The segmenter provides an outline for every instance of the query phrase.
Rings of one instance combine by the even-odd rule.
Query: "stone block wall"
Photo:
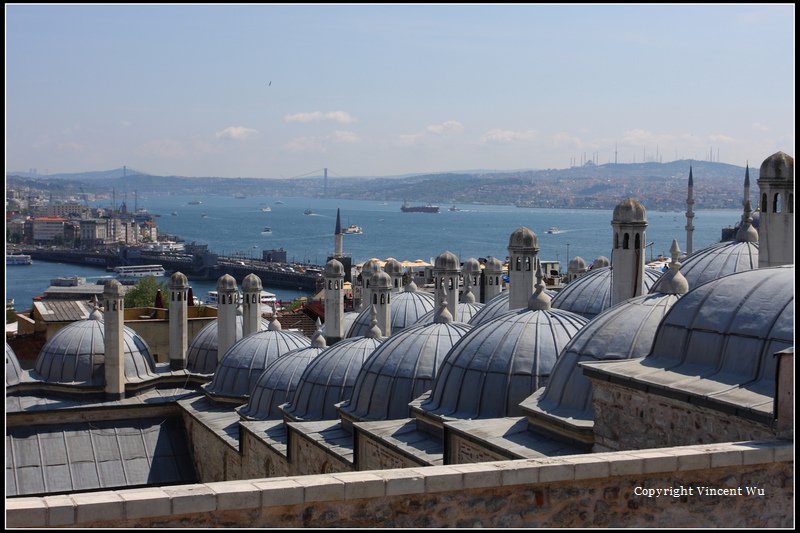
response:
[[[768,426],[730,414],[685,402],[626,387],[606,381],[592,379],[595,443],[593,450],[599,451],[643,449],[665,446],[673,446],[775,438],[777,433]]]
[[[372,438],[367,434],[356,430],[355,434],[356,460],[356,466],[358,470],[381,470],[386,469],[409,468],[423,466],[418,462],[413,460],[409,457],[394,450],[390,449],[383,443]]]
[[[453,432],[447,432],[446,458],[445,459],[447,464],[464,464],[508,460],[510,457],[505,457],[488,449],[480,444],[465,438]]]
[[[291,427],[288,432],[288,441],[291,475],[307,475],[324,473],[322,474],[353,471],[352,465],[338,458],[332,453],[327,452],[324,448],[316,444],[313,440],[303,433],[297,431]]]
[[[287,476],[291,474],[290,466],[285,456],[277,452],[268,446],[261,440],[248,431],[240,429],[242,461],[242,468],[241,479],[267,478],[283,476]]]
[[[184,412],[183,420],[191,447],[191,451],[194,462],[195,469],[199,479],[205,482],[241,479],[242,465],[241,457],[237,449],[233,447],[204,425]]]
[[[77,527],[388,527],[699,527],[744,528],[792,527],[794,520],[793,442],[769,441],[692,446],[474,464],[225,482],[6,499],[6,527]]]

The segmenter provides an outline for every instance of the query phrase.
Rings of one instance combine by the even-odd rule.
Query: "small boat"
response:
[[[264,227],[262,231],[262,234],[271,234],[272,232],[271,227],[267,227],[269,226],[265,227]]]
[[[461,210],[454,205],[448,209],[450,210],[448,211],[454,212],[459,211]]]
[[[551,226],[546,232],[546,233],[551,234],[556,234],[560,233],[560,231],[557,227],[553,226]]]
[[[277,204],[284,205],[286,204],[282,201],[279,200],[275,202]]]
[[[6,255],[6,265],[32,265],[32,259],[30,255],[22,254],[13,254],[9,255]]]
[[[178,213],[174,211],[171,214],[171,216],[178,216]]]
[[[237,193],[236,195],[235,193],[233,197],[237,199],[246,199],[247,197],[245,194],[241,193]]]
[[[363,232],[362,228],[356,224],[352,224],[342,230],[343,234],[362,234]]]
[[[312,215],[313,213],[313,211],[309,208],[308,208],[304,210],[304,215]]]
[[[208,215],[206,213],[202,213],[201,216],[203,218],[208,218]]]
[[[202,201],[196,200],[194,201],[192,201],[188,202],[188,205],[201,205],[202,203]]]
[[[261,212],[270,212],[272,211],[270,206],[260,208]]]

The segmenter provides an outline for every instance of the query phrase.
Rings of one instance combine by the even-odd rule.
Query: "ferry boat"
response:
[[[267,291],[262,290],[260,294],[260,303],[263,305],[269,305],[274,309],[277,303],[277,298],[275,294]],[[207,298],[207,304],[217,305],[219,301],[218,291],[212,290],[208,291]],[[240,301],[242,300],[241,295],[240,289],[238,292],[240,296]]]
[[[448,211],[454,212],[459,211],[461,210],[454,205],[448,209],[450,210]]]
[[[362,228],[359,226],[355,224],[352,224],[343,229],[343,234],[362,234],[363,232]]]
[[[553,226],[551,226],[546,232],[546,233],[551,234],[556,234],[560,233],[560,231],[557,227]]]
[[[135,283],[141,279],[148,276],[158,277],[162,277],[166,275],[165,269],[159,264],[152,264],[148,265],[142,265],[120,266],[113,268],[119,282],[125,284]]]
[[[312,215],[313,213],[313,211],[309,208],[308,208],[304,210],[304,215]]]
[[[412,212],[435,213],[439,213],[439,206],[435,206],[430,204],[423,206],[410,206],[405,200],[401,208],[401,212]]]
[[[6,255],[6,265],[32,265],[32,259],[30,255],[18,254],[14,254],[10,255]]]
[[[265,207],[261,208],[261,212],[270,212],[272,211],[270,206]]]

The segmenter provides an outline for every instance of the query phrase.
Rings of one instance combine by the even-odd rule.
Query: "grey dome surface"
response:
[[[300,333],[280,330],[267,330],[249,335],[236,342],[224,355],[215,372],[212,380],[205,388],[206,392],[213,395],[240,398],[247,398],[253,389],[259,377],[269,365],[283,355],[296,349],[310,346],[310,340]]]
[[[393,258],[387,258],[384,264],[383,271],[392,276],[402,276],[404,268],[402,264],[397,260]]]
[[[599,256],[594,259],[594,260],[590,268],[594,269],[596,268],[600,268],[610,266],[610,262],[608,258],[605,256]]]
[[[611,293],[612,267],[604,267],[597,269],[592,269],[582,276],[567,284],[552,300],[552,307],[570,311],[581,315],[589,319],[593,318],[611,305]],[[648,291],[661,275],[660,271],[646,267],[643,273],[644,293]]]
[[[618,360],[644,357],[650,352],[658,326],[666,313],[678,301],[679,296],[671,294],[646,294],[620,303],[602,312],[576,334],[561,353],[553,369],[548,383],[539,399],[534,403],[542,410],[560,417],[587,420],[593,420],[591,382],[584,374],[578,363],[589,361]]]
[[[584,270],[586,270],[587,266],[586,262],[581,256],[576,256],[570,260],[568,264],[568,272],[578,272]]]
[[[794,161],[792,157],[781,151],[779,151],[764,160],[760,168],[759,179],[781,179],[789,181],[793,181],[794,175]]]
[[[373,274],[370,280],[370,286],[373,290],[380,289],[391,289],[392,285],[392,281],[391,276],[387,273],[383,271],[378,271]]]
[[[446,355],[452,347],[472,327],[462,323],[433,323],[414,326],[388,338],[365,361],[357,377],[350,401],[342,407],[342,411],[359,420],[392,420],[410,417],[408,403],[430,389],[436,374]]]
[[[251,273],[246,276],[243,280],[242,285],[242,292],[248,292],[261,291],[263,287],[261,280],[257,275]]]
[[[643,205],[638,200],[631,198],[627,198],[622,201],[615,207],[613,212],[612,223],[646,223],[646,211]]]
[[[455,345],[445,359],[434,383],[430,397],[421,406],[424,410],[434,414],[462,419],[497,418],[522,414],[518,404],[546,382],[559,354],[573,336],[587,323],[586,319],[570,312],[555,309],[536,311],[525,310],[504,316],[474,328]]]
[[[451,252],[446,251],[437,256],[434,262],[434,271],[460,271],[460,262],[457,256]]]
[[[237,287],[236,281],[234,277],[228,274],[225,274],[219,278],[217,282],[217,291],[236,291]]]
[[[486,261],[484,267],[486,272],[498,272],[502,271],[503,266],[503,262],[496,258],[497,257],[489,256]]]
[[[216,370],[218,353],[218,319],[215,319],[202,328],[189,343],[187,351],[187,368],[190,372],[202,374],[212,374]],[[236,315],[236,341],[240,340],[243,335],[243,317],[240,315]],[[261,330],[267,330],[269,326],[269,321],[261,318]]]
[[[73,384],[79,386],[95,387],[103,386],[105,382],[104,365],[105,358],[104,325],[103,320],[91,318],[74,322],[56,332],[50,340],[44,345],[37,358],[32,377],[50,383]],[[145,341],[129,327],[123,327],[124,373],[126,382],[137,382],[155,377],[155,362]]]
[[[391,326],[391,332],[396,333],[418,322],[424,314],[434,309],[434,296],[430,293],[418,291],[404,291],[392,295],[390,304]],[[371,327],[371,309],[368,305],[355,319],[347,331],[346,338],[365,336]]]
[[[291,400],[301,376],[308,364],[326,348],[311,346],[290,351],[270,364],[266,368],[258,378],[250,395],[248,403],[237,410],[240,415],[249,419],[261,420],[280,419],[283,413],[277,407]]]
[[[456,308],[456,316],[452,318],[456,322],[467,324],[484,306],[484,304],[478,303],[470,303],[458,302]],[[435,309],[425,313],[415,324],[422,325],[433,323],[435,317],[436,311]]]
[[[5,382],[7,387],[19,384],[23,373],[17,357],[12,348],[6,342],[5,347]]]
[[[468,323],[474,326],[479,326],[511,311],[517,311],[524,308],[509,309],[508,304],[510,295],[509,291],[504,291],[494,297],[472,316]],[[545,293],[552,298],[558,293],[545,289]]]
[[[330,259],[326,264],[324,268],[324,277],[344,277],[345,273],[343,264],[335,259]]]
[[[468,258],[464,263],[462,267],[463,272],[469,274],[480,274],[481,270],[481,266],[479,262],[476,258]]]
[[[686,279],[691,290],[706,282],[734,273],[758,268],[759,252],[759,244],[755,242],[740,242],[730,241],[722,243],[717,243],[697,251],[684,259],[681,263],[680,271]],[[654,293],[661,292],[663,283],[657,281],[651,287],[649,292]]]
[[[526,227],[519,227],[510,235],[509,239],[508,248],[520,250],[527,249],[538,249],[538,241],[537,237],[533,231]]]
[[[381,340],[365,337],[359,337],[341,341],[325,350],[309,363],[302,375],[290,403],[283,408],[283,412],[292,420],[330,420],[338,418],[335,404],[350,398],[358,374],[364,362],[380,344]]]
[[[179,272],[174,272],[170,278],[170,287],[183,288],[188,288],[188,279],[183,273]]]
[[[775,352],[794,346],[794,265],[739,272],[704,284],[688,292],[668,312],[658,329],[651,353],[641,362],[643,366],[685,376],[684,382],[673,386],[692,388],[692,382],[709,381],[727,385],[734,391],[739,388],[774,399],[776,367]]]

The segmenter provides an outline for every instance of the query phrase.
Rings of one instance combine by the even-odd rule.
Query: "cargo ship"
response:
[[[401,212],[411,212],[434,213],[439,213],[439,206],[435,206],[430,204],[423,206],[412,206],[408,205],[408,203],[404,201],[403,205],[401,207]]]

